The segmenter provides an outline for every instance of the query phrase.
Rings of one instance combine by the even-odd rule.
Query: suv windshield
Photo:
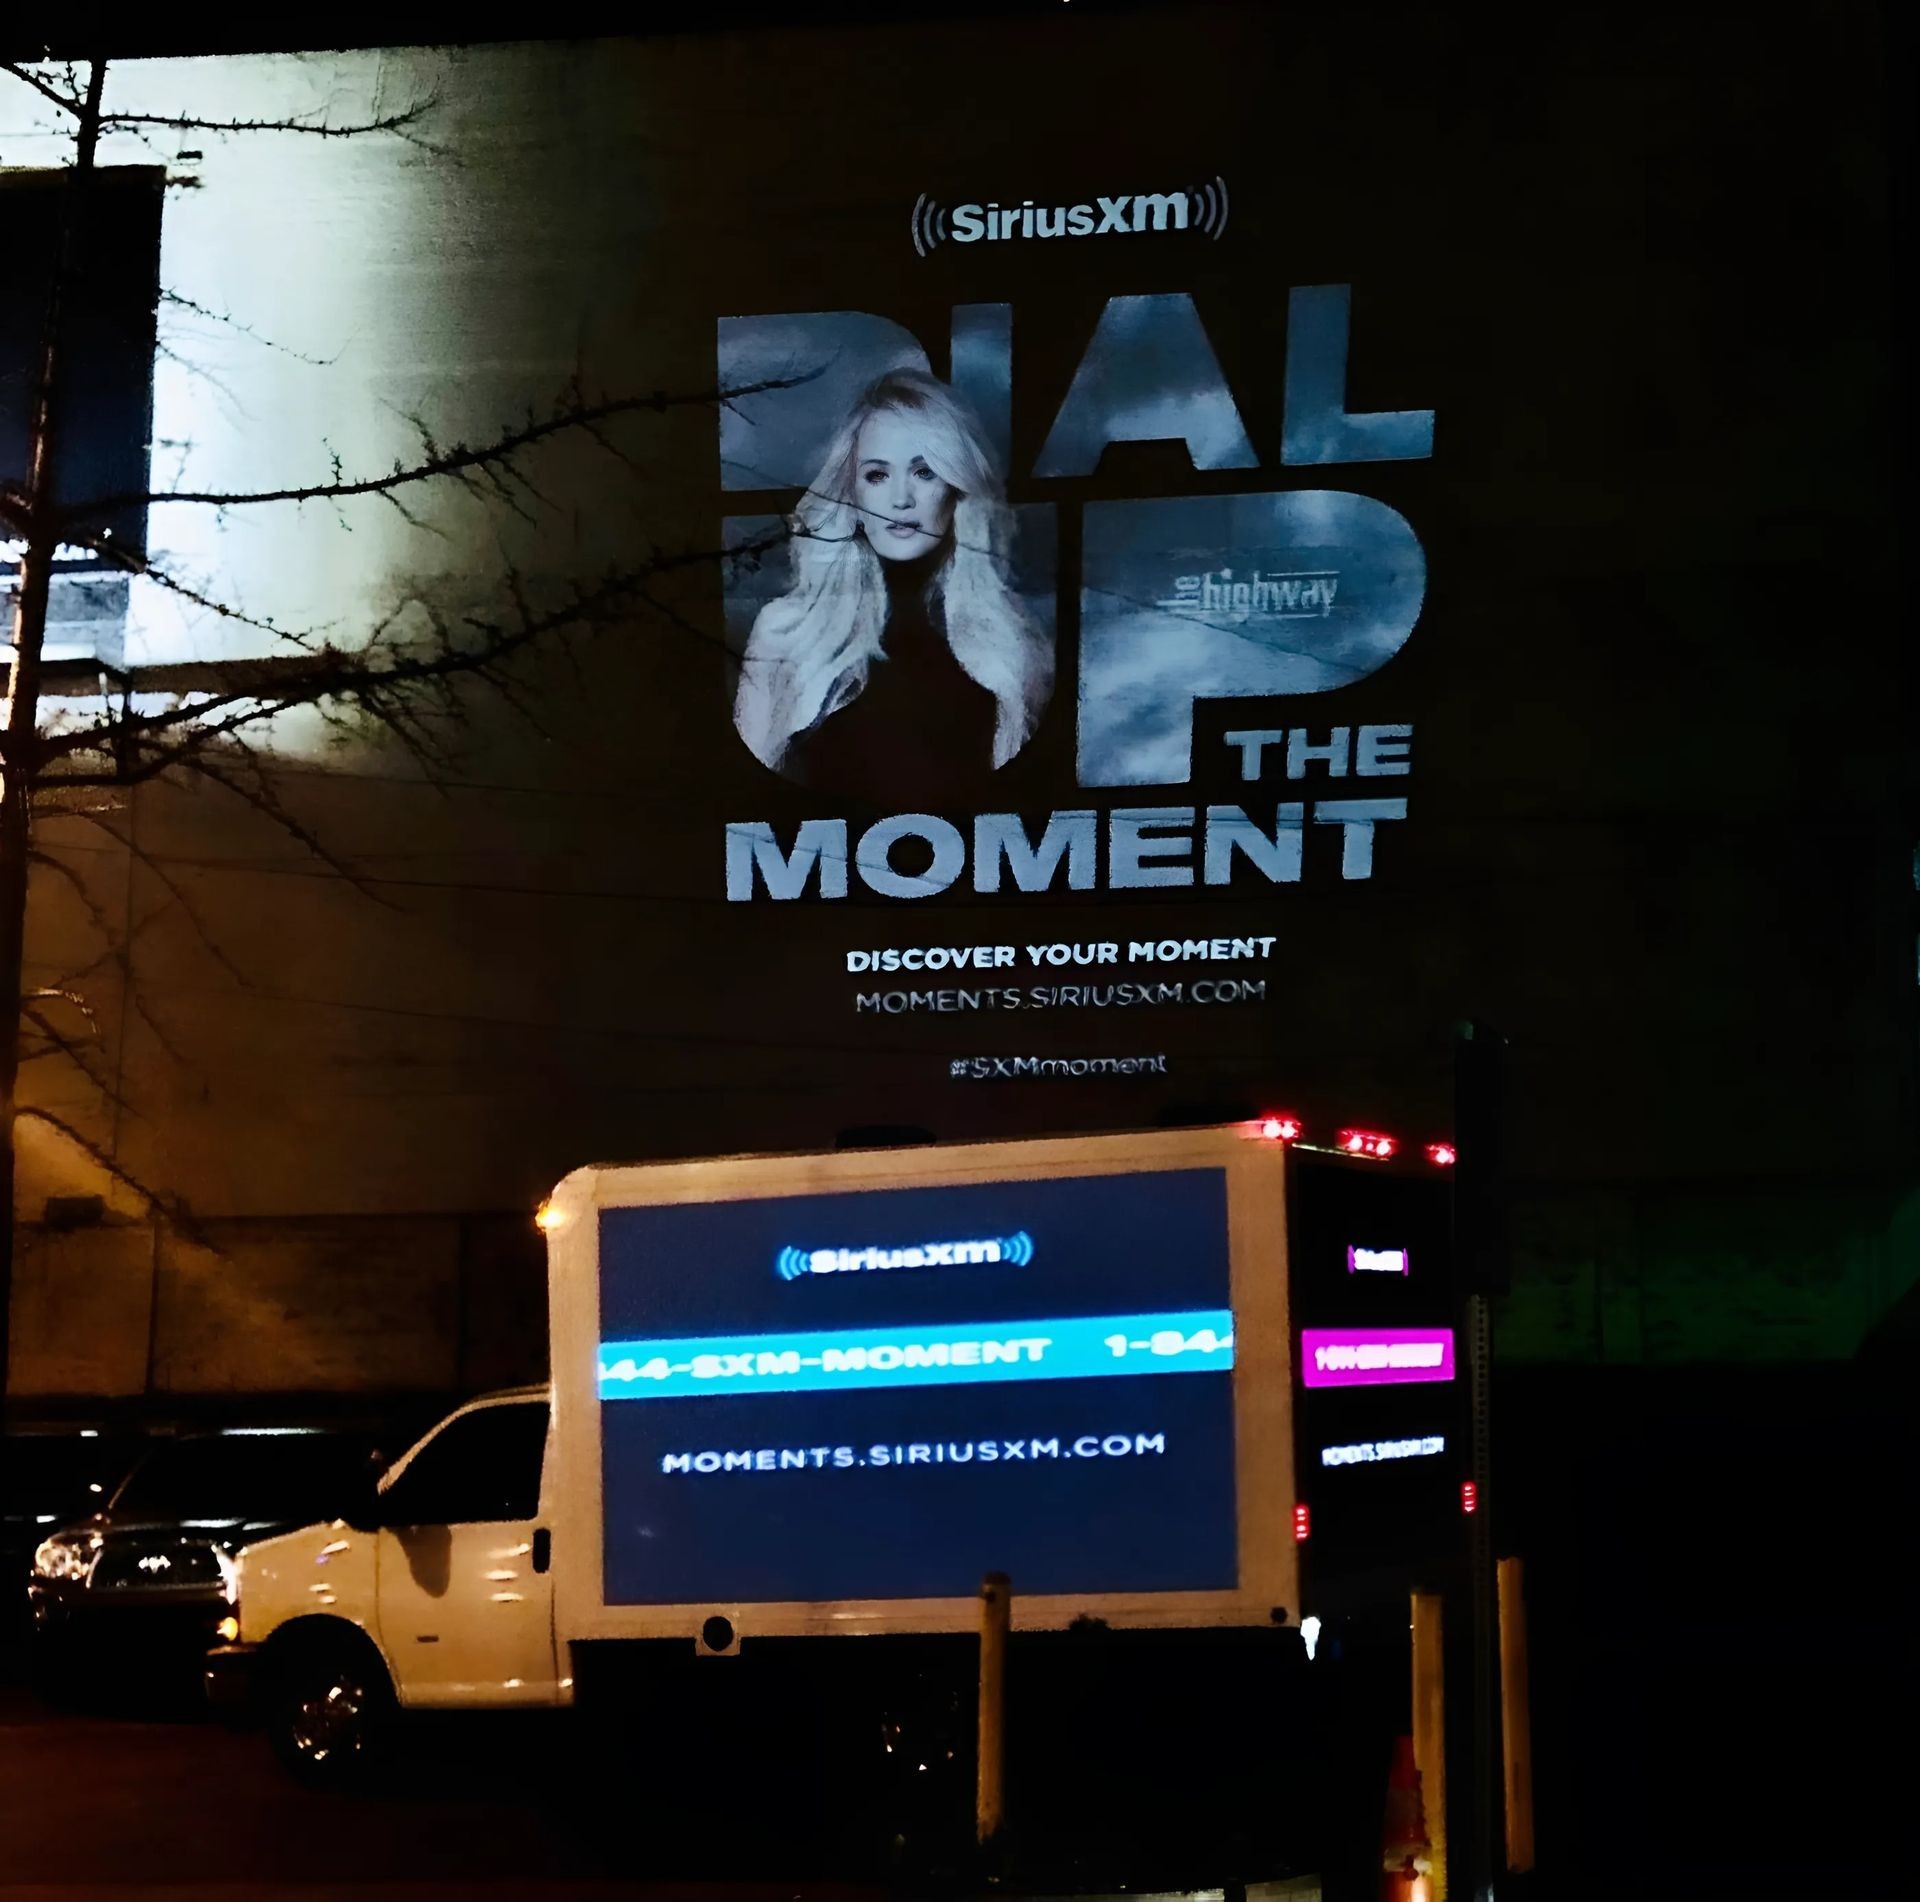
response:
[[[97,1432],[34,1431],[8,1434],[0,1448],[0,1492],[5,1514],[47,1520],[95,1510],[125,1477],[142,1451],[138,1443],[121,1435],[106,1437]]]
[[[180,1441],[155,1451],[131,1473],[112,1503],[116,1514],[141,1514],[168,1520],[261,1520],[301,1523],[335,1514],[369,1483],[368,1444],[353,1436],[327,1433],[226,1434]]]

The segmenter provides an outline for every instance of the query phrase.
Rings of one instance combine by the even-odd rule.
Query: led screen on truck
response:
[[[1235,1496],[1234,1343],[1225,1169],[1186,1169],[601,1210],[599,1396],[606,1605],[957,1598],[998,1569],[1025,1594],[1232,1591],[1239,1581]]]

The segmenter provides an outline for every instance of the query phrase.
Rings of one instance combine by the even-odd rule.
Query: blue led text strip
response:
[[[599,1349],[599,1392],[603,1399],[673,1398],[694,1395],[828,1391],[1228,1370],[1233,1366],[1233,1318],[1228,1309],[1172,1313],[962,1324],[953,1326],[606,1342]]]

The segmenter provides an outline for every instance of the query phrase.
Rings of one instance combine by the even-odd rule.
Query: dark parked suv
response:
[[[81,1518],[104,1505],[145,1448],[139,1437],[110,1423],[84,1425],[62,1422],[11,1426],[0,1440],[0,1669],[11,1673],[21,1661],[30,1628],[28,1600],[18,1584],[29,1572],[34,1551],[53,1529]]]
[[[51,1689],[86,1670],[193,1663],[222,1636],[221,1621],[231,1613],[231,1554],[248,1541],[331,1516],[364,1491],[372,1441],[363,1436],[301,1429],[235,1429],[161,1442],[143,1457],[100,1510],[50,1531],[33,1552],[28,1582],[36,1672]]]

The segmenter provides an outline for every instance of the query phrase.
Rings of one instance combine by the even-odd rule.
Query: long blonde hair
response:
[[[927,590],[961,669],[996,700],[993,766],[1004,766],[1028,741],[1052,690],[1051,645],[1027,616],[1007,579],[1012,520],[1001,483],[977,426],[950,389],[926,373],[898,369],[880,378],[858,398],[790,520],[793,582],[789,592],[761,609],[746,647],[735,703],[736,728],[757,758],[777,771],[793,739],[857,698],[883,648],[888,602],[882,563],[862,531],[870,511],[857,500],[858,440],[864,424],[879,411],[909,416],[924,429],[921,453],[934,474],[956,492],[947,550]]]

